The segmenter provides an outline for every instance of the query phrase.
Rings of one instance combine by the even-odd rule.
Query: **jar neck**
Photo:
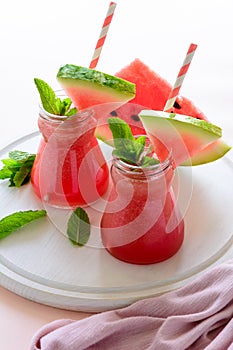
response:
[[[63,116],[52,114],[44,110],[42,106],[40,106],[39,109],[39,118],[41,118],[46,122],[54,126],[54,127],[58,126],[65,127],[69,127],[73,128],[75,126],[80,126],[84,124],[89,123],[92,118],[94,118],[94,111],[90,109],[85,110],[77,113],[71,116]]]
[[[71,139],[80,138],[83,134],[87,134],[90,136],[86,139],[90,139],[94,134],[97,122],[94,116],[94,111],[91,109],[87,109],[77,113],[71,116],[62,116],[50,113],[45,110],[42,105],[39,105],[39,114],[38,125],[41,132],[46,142],[47,142],[51,135],[59,139]],[[63,100],[68,97],[62,92],[60,91],[56,93],[56,96]]]
[[[39,118],[43,119],[46,122],[56,127],[56,126],[67,127],[71,127],[82,125],[86,123],[89,123],[91,119],[94,119],[94,111],[90,109],[87,109],[77,113],[71,116],[58,115],[47,112],[43,107],[41,103],[39,105]],[[57,90],[59,91],[55,91],[56,97],[61,99],[62,100],[69,98],[63,90]],[[73,104],[69,107],[71,108],[75,107]]]
[[[118,158],[114,157],[112,161],[112,166],[115,171],[119,174],[126,178],[136,180],[150,180],[158,178],[162,176],[164,176],[168,173],[172,173],[172,176],[175,168],[175,167],[171,151],[168,156],[164,161],[157,164],[146,167],[134,165],[132,165],[123,161]]]
[[[152,166],[144,167],[131,165],[116,158],[112,160],[111,175],[114,186],[112,191],[117,194],[120,198],[129,198],[130,194],[135,202],[141,203],[140,205],[148,201],[164,201],[167,195],[172,189],[172,182],[174,175],[174,164],[172,156],[171,155],[164,161],[158,164]]]

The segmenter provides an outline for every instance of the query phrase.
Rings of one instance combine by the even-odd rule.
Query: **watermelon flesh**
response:
[[[206,121],[179,114],[150,110],[142,110],[139,115],[150,139],[156,153],[160,161],[164,161],[168,156],[171,150],[175,165],[177,166],[191,157],[210,144],[219,139],[222,135],[222,130],[217,126]]]
[[[130,100],[130,104],[131,103],[137,104],[145,106],[149,109],[156,110],[163,110],[169,96],[172,86],[163,78],[153,71],[139,59],[135,59],[132,63],[127,66],[117,73],[116,72],[116,76],[126,80],[132,82],[136,85],[136,94],[134,98]],[[195,118],[207,120],[207,119],[203,112],[198,108],[194,105],[192,101],[185,97],[179,96],[176,101],[172,110],[172,112],[179,114],[191,116]]]
[[[172,87],[168,82],[153,71],[151,69],[138,59],[135,60],[116,74],[116,76],[136,84],[136,96],[126,104],[117,109],[112,111],[107,117],[103,115],[99,121],[99,125],[96,131],[96,136],[105,142],[112,145],[111,138],[111,132],[108,126],[107,121],[108,117],[116,116],[124,120],[129,124],[134,135],[141,135],[146,133],[138,115],[142,110],[149,109],[162,111],[165,105]],[[192,151],[192,147],[190,139],[185,140],[190,151],[189,155],[192,158],[184,162],[180,165],[198,165],[217,160],[227,153],[231,148],[221,139],[214,141],[207,146],[203,148],[196,149],[197,154]],[[194,117],[195,118],[208,121],[207,117],[205,115],[199,108],[195,106],[191,100],[185,97],[178,96],[172,110],[175,113]],[[157,153],[162,152],[163,146],[160,150],[157,146]]]
[[[64,90],[71,99],[73,103],[78,110],[82,110],[103,104],[102,113],[109,113],[113,109],[117,108],[133,98],[135,95],[135,84],[124,80],[118,77],[114,76],[92,69],[86,67],[78,66],[71,64],[67,64],[59,68],[57,75],[57,79]],[[95,116],[98,118],[99,114]]]
[[[96,133],[97,137],[107,143],[111,144],[110,137],[111,139],[111,133],[107,121],[108,117],[116,116],[124,120],[129,124],[134,135],[141,135],[146,133],[138,115],[140,111],[145,109],[160,110],[162,111],[165,105],[172,87],[168,82],[153,71],[139,59],[135,59],[135,60],[115,75],[136,85],[136,92],[135,97],[126,104],[114,110],[108,115],[101,114],[97,110],[98,126]],[[174,113],[192,116],[195,118],[207,120],[206,116],[187,98],[180,96],[176,100],[173,110]]]
[[[146,133],[138,115],[143,110],[149,109],[162,111],[165,105],[172,87],[168,82],[153,71],[138,59],[137,59],[113,76],[97,71],[83,67],[71,65],[66,65],[60,68],[57,77],[59,82],[76,107],[80,110],[90,108],[94,110],[98,123],[96,131],[96,136],[103,141],[112,145],[112,135],[108,125],[108,118],[114,115],[124,120],[129,124],[134,135],[141,135]],[[193,163],[191,158],[191,164],[197,165],[218,159],[231,148],[220,140],[209,145],[207,150],[203,150],[199,149],[198,154]],[[207,120],[206,116],[187,98],[179,96],[175,102],[172,111],[177,114],[192,116],[194,118]],[[192,156],[197,155],[193,153],[191,148],[190,139],[185,140]]]
[[[181,143],[181,147],[176,147],[186,152],[183,156],[179,156],[179,165],[188,166],[194,166],[207,163],[212,162],[224,156],[231,148],[230,146],[225,143],[222,139],[215,140],[210,140],[209,144],[201,142],[198,145],[198,140],[195,135],[193,135],[187,131],[187,135],[183,136],[183,140]],[[106,114],[102,114],[97,111],[100,116],[98,122],[98,126],[96,130],[96,137],[101,140],[110,145],[113,146],[112,134],[107,121],[108,117],[118,117],[126,121],[129,125],[134,135],[145,135],[146,133],[139,116],[139,113],[143,110],[150,110],[147,107],[129,102],[117,109],[112,111],[106,119]],[[156,144],[156,152],[159,158],[163,160],[167,154],[166,148],[157,138],[157,141],[153,143]],[[200,121],[204,119],[198,118]]]
[[[96,137],[101,140],[110,145],[113,146],[112,133],[108,125],[108,118],[113,117],[118,117],[122,119],[127,122],[131,129],[134,135],[145,135],[146,132],[139,117],[139,113],[143,110],[148,108],[139,104],[127,103],[117,109],[114,109],[108,114],[103,113],[103,106],[94,106],[95,113],[98,117],[98,124],[96,130]]]

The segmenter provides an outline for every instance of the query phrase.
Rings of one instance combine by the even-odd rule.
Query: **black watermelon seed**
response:
[[[135,121],[139,121],[140,120],[139,116],[134,114],[135,115],[131,115],[131,118]]]
[[[180,105],[176,100],[173,105],[173,107],[177,109],[181,109],[181,106]]]
[[[113,116],[117,116],[118,115],[116,111],[114,109],[113,111],[109,113]]]

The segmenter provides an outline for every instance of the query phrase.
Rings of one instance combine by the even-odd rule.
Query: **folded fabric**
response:
[[[45,326],[37,332],[33,338],[30,350],[113,350],[168,350],[172,349],[182,350],[186,349],[195,350],[233,350],[233,259],[213,268],[204,273],[187,285],[177,290],[158,296],[139,301],[127,307],[97,314],[78,321],[68,320],[57,320]]]

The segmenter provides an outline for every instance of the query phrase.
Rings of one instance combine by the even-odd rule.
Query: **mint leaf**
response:
[[[141,161],[141,166],[143,167],[147,167],[155,165],[160,163],[159,160],[148,156],[144,156]]]
[[[124,138],[125,139],[126,139],[134,141],[135,140],[129,125],[123,120],[117,117],[113,117],[115,118],[108,118],[108,120],[109,126],[112,132],[114,140],[114,145],[117,146],[119,142],[120,144]]]
[[[113,117],[108,119],[109,126],[113,136],[115,150],[114,148],[113,155],[116,157],[130,164],[135,165],[142,166],[144,167],[154,165],[159,163],[159,161],[152,157],[148,156],[148,152],[151,153],[151,148],[149,147],[145,148],[146,142],[146,135],[139,136],[136,140],[132,132],[130,126],[123,120],[117,117]]]
[[[71,116],[76,114],[78,111],[76,107],[73,108],[71,108],[68,112],[67,111],[65,115],[67,116]]]
[[[66,98],[61,101],[61,106],[60,115],[71,116],[77,113],[78,111],[76,107],[70,108],[72,104],[72,102],[70,98]]]
[[[38,91],[40,95],[42,105],[45,110],[49,113],[56,115],[65,116],[69,116],[73,115],[77,113],[77,108],[75,107],[71,109],[70,109],[72,102],[70,98],[66,98],[62,100],[58,97],[56,95],[53,89],[44,81],[40,79],[34,77],[34,81]]]
[[[140,144],[135,141],[133,141],[133,144],[131,140],[129,143],[129,140],[122,140],[121,143],[121,147],[119,147],[113,151],[113,155],[128,163],[136,165],[140,162],[140,156],[142,153],[144,149],[143,145]]]
[[[27,211],[22,211],[16,212],[5,217],[0,220],[0,239],[1,239],[7,236],[16,230],[29,223],[33,221],[42,217],[46,216],[46,211],[44,210],[29,210]]]
[[[56,98],[57,100],[55,93],[51,87],[44,81],[40,79],[36,78],[34,78],[34,81],[36,85],[38,91],[40,95],[42,105],[44,109],[48,112],[52,114],[59,115],[59,109],[56,103]]]
[[[90,234],[90,223],[89,218],[86,212],[80,206],[73,211],[68,221],[67,228],[67,234],[71,242],[75,245],[82,246],[86,244],[89,238]]]
[[[136,139],[135,140],[135,141],[143,145],[144,146],[145,146],[146,140],[146,136],[140,136]]]
[[[125,121],[117,117],[113,117],[108,119],[109,126],[112,132],[114,143],[115,150],[113,151],[113,155],[122,160],[130,164],[137,165],[142,165],[143,155],[147,151],[145,150],[146,136],[144,135],[139,137],[135,139],[129,126]],[[147,157],[144,161],[144,164],[151,163],[151,166],[155,162],[153,157],[153,160],[149,162],[147,158],[151,157]]]
[[[12,179],[13,179],[13,186],[19,187],[23,184],[24,184],[29,181],[32,167],[32,164],[27,162],[25,162],[15,174]]]
[[[27,152],[16,150],[12,151],[10,151],[9,154],[10,159],[14,161],[14,160],[18,162],[24,162],[28,160],[34,160],[34,156],[36,155],[32,154],[31,154]]]
[[[35,154],[30,154],[30,153],[17,150],[16,150],[9,152],[9,158],[7,159],[3,159],[1,160],[4,165],[4,166],[0,171],[0,179],[6,179],[8,178],[10,183],[9,184],[10,187],[19,187],[28,182],[30,179],[31,170],[36,156]]]
[[[62,115],[66,115],[66,114],[69,110],[72,103],[71,99],[70,98],[66,98],[61,101],[59,98],[60,102],[60,114]]]
[[[112,132],[114,143],[115,150],[112,152],[115,156],[131,164],[137,164],[144,149],[143,140],[144,139],[140,139],[139,142],[136,141],[128,124],[123,120],[119,118],[115,117],[116,118],[109,118],[108,120],[109,126]]]
[[[0,171],[0,179],[2,180],[10,178],[12,173],[8,168],[9,167],[4,166],[6,167],[3,167]]]

